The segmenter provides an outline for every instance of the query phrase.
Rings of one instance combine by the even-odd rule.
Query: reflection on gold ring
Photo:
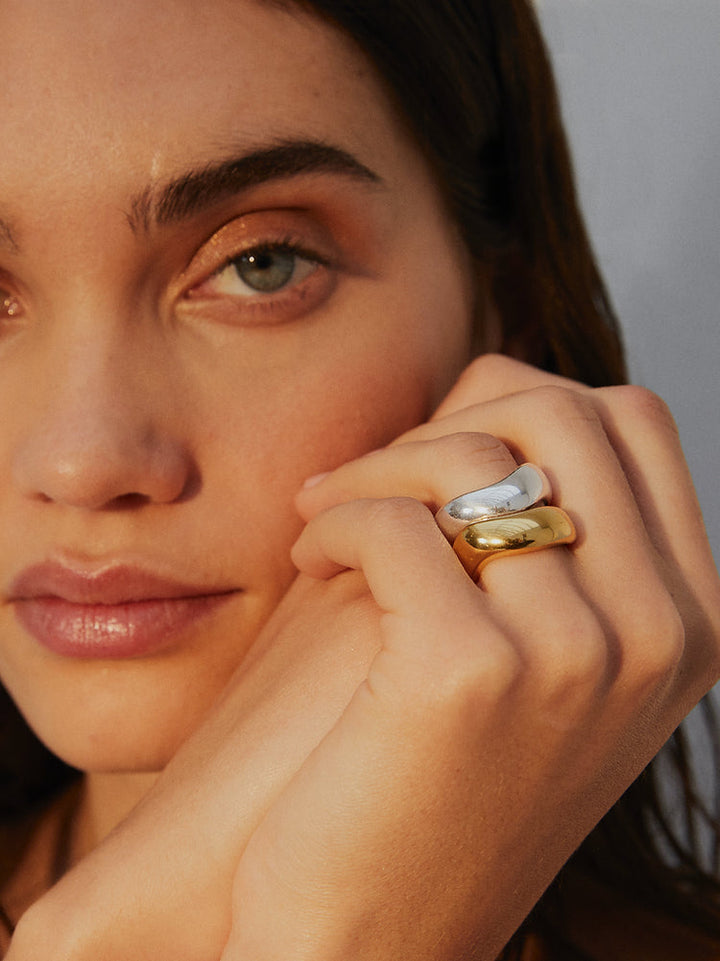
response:
[[[460,532],[453,542],[453,548],[468,574],[477,581],[481,569],[491,560],[506,553],[529,553],[553,546],[572,543],[577,535],[571,519],[562,509],[551,506],[542,506],[497,518],[476,522]]]

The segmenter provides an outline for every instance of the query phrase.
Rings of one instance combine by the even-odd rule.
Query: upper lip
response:
[[[95,570],[83,570],[70,567],[57,561],[47,561],[27,568],[14,579],[10,589],[10,599],[14,601],[53,597],[77,604],[113,605],[144,601],[208,596],[231,593],[234,588],[216,586],[212,587],[187,583],[160,575],[135,565],[112,563]]]

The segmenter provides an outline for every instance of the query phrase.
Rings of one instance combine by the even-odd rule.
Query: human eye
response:
[[[243,216],[229,223],[204,243],[183,276],[183,292],[180,303],[184,315],[205,321],[213,320],[235,326],[246,327],[287,323],[309,314],[325,302],[334,288],[339,272],[340,255],[327,232],[297,211],[268,211]]]
[[[253,247],[232,258],[194,291],[193,295],[222,296],[245,298],[276,294],[302,283],[321,267],[326,266],[317,255],[305,253],[288,242],[266,244]]]

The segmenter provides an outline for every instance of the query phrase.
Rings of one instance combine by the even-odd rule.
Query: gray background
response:
[[[720,386],[720,0],[536,0],[560,88],[561,100],[575,158],[580,196],[598,256],[623,326],[632,378],[663,396],[674,412],[697,489],[716,561],[720,566]],[[706,798],[713,803],[714,767],[712,749],[698,708],[689,720],[693,746]],[[713,691],[713,701],[720,710],[720,683]]]
[[[720,470],[720,182],[720,0],[536,0],[552,55],[576,162],[581,199],[599,259],[623,325],[633,380],[653,389],[667,400],[678,422],[686,454],[694,475],[716,559],[720,563],[720,510],[718,492]]]

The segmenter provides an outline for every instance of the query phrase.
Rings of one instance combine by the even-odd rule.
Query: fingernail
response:
[[[303,485],[303,489],[308,489],[313,487],[317,485],[321,482],[328,476],[330,472],[323,472],[312,476],[305,480]]]

